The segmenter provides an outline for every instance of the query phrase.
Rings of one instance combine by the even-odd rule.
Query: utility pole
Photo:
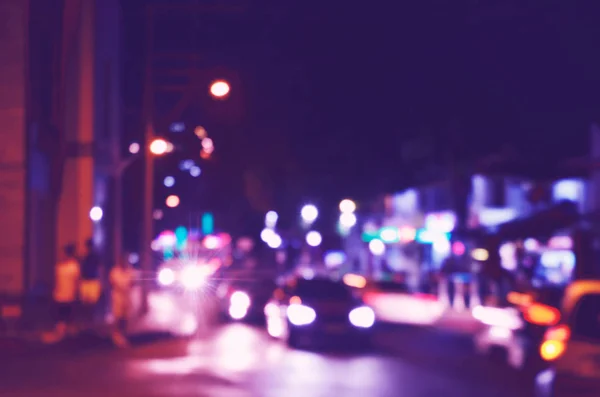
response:
[[[145,37],[146,41],[145,50],[145,74],[144,83],[143,106],[142,112],[145,125],[145,130],[142,150],[144,161],[144,181],[143,204],[142,224],[140,252],[142,280],[141,281],[141,314],[146,314],[148,311],[148,297],[150,288],[149,275],[152,271],[152,253],[150,248],[153,237],[153,214],[154,164],[150,148],[154,135],[153,121],[154,105],[153,69],[154,47],[154,37],[153,30],[154,14],[153,9],[151,6],[146,9],[146,18]]]

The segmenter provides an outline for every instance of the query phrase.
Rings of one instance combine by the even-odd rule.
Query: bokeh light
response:
[[[195,135],[199,138],[202,139],[206,137],[207,136],[207,132],[205,128],[201,126],[197,126],[194,131]]]
[[[99,206],[95,206],[90,210],[89,215],[90,219],[95,222],[97,222],[101,220],[103,216],[103,212],[102,208],[98,207]]]
[[[317,207],[311,204],[307,204],[302,208],[301,213],[302,220],[309,224],[314,222],[317,218],[319,213]]]
[[[166,201],[166,205],[171,208],[173,208],[177,207],[180,203],[180,199],[178,196],[174,195],[171,195],[167,197]]]
[[[157,138],[152,141],[149,148],[151,153],[157,155],[161,155],[167,153],[169,148],[169,145],[167,141],[163,139],[159,138]]]
[[[165,177],[163,182],[165,187],[170,187],[174,186],[175,182],[175,178],[172,176],[168,176],[166,177]]]
[[[309,246],[314,247],[316,247],[320,245],[322,241],[322,237],[320,233],[316,231],[311,231],[307,233],[306,238],[306,242]]]
[[[196,166],[194,166],[190,168],[190,174],[192,177],[196,177],[200,176],[201,172],[201,171],[200,167]]]
[[[340,202],[339,207],[340,212],[345,213],[351,213],[355,212],[356,208],[356,206],[355,202],[349,199],[345,199]]]
[[[211,84],[210,88],[210,92],[213,97],[218,98],[222,98],[226,97],[229,93],[230,91],[230,87],[229,83],[224,80],[216,80]]]
[[[129,151],[131,154],[135,154],[139,153],[140,149],[140,144],[136,142],[134,142],[129,145]]]

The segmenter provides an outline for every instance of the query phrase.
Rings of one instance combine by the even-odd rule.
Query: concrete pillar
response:
[[[1,0],[0,5],[0,14],[3,23],[0,29],[0,89],[0,160],[0,295],[21,295],[23,291],[24,281],[26,242],[26,220],[27,186],[26,181],[27,163],[26,114],[27,98],[28,30],[28,0]]]
[[[68,142],[68,157],[65,162],[63,178],[63,189],[59,204],[57,246],[59,259],[62,254],[62,248],[69,243],[76,243],[80,252],[84,248],[86,240],[92,237],[92,223],[89,217],[89,212],[93,205],[94,176],[93,168],[94,102],[94,62],[95,50],[94,19],[95,0],[82,0],[79,15],[78,34],[72,37],[71,51],[68,55],[66,75],[71,77],[67,79],[65,113],[65,135]]]

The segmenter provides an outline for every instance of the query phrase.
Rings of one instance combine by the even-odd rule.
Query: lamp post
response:
[[[145,32],[146,43],[145,47],[145,62],[144,91],[142,107],[142,113],[145,124],[143,153],[144,161],[144,184],[143,205],[141,239],[140,252],[140,267],[142,272],[141,289],[141,299],[140,314],[145,315],[148,311],[148,297],[150,286],[149,281],[147,276],[152,269],[152,254],[150,246],[152,241],[153,227],[153,214],[154,166],[152,155],[154,136],[153,118],[154,106],[153,66],[154,50],[154,32],[153,26],[154,14],[152,6],[147,8]],[[161,145],[159,144],[154,146],[154,150],[157,151]]]

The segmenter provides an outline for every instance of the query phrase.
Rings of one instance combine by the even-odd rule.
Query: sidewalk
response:
[[[140,343],[169,337],[189,335],[197,331],[200,325],[198,315],[192,311],[193,306],[184,302],[182,297],[166,293],[162,291],[152,291],[149,297],[149,309],[146,315],[140,318],[140,301],[141,295],[137,289],[133,292],[132,307],[132,316],[129,322],[128,335],[133,345]],[[92,328],[83,330],[56,343],[44,343],[44,335],[48,335],[51,325],[46,318],[41,318],[37,324],[32,323],[31,319],[27,319],[17,332],[12,334],[0,334],[0,354],[6,354],[19,355],[29,353],[37,354],[54,351],[68,353],[93,350],[100,348],[110,348],[114,346],[111,339],[112,328],[110,324],[111,319]],[[40,317],[45,309],[40,307]]]

